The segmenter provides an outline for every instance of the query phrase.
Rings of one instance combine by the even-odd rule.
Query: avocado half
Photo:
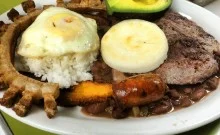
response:
[[[114,13],[155,13],[163,11],[170,7],[172,0],[105,0],[106,5],[107,9],[109,15],[112,15]]]
[[[125,13],[154,13],[162,11],[166,9],[171,5],[172,1],[173,0],[105,0],[105,1],[107,8],[108,14],[112,15],[114,12]]]

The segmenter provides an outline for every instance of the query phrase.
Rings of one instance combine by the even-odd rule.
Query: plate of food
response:
[[[56,0],[33,1],[28,0],[0,16],[0,34],[1,38],[0,45],[0,82],[1,90],[0,109],[4,112],[16,119],[27,124],[46,131],[59,134],[176,134],[196,128],[218,119],[220,115],[219,104],[220,100],[219,81],[218,76],[219,72],[220,38],[220,28],[216,27],[220,22],[220,18],[205,9],[187,1],[177,0],[161,0],[155,1],[131,0],[127,2],[116,0],[74,0],[70,1]]]

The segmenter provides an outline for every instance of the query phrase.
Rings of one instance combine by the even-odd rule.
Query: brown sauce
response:
[[[110,115],[111,114],[105,111],[101,112],[97,114],[95,114],[88,112],[86,108],[84,107],[82,107],[81,112],[86,115],[95,117],[99,117],[112,118],[112,116]]]

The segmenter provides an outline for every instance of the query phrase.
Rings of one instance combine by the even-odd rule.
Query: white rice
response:
[[[34,73],[36,77],[41,77],[42,82],[43,81],[47,80],[49,82],[58,83],[60,86],[60,88],[67,88],[73,85],[77,84],[77,82],[88,80],[92,80],[92,75],[89,73],[92,63],[96,60],[97,52],[88,52],[90,53],[75,54],[71,54],[63,56],[58,57],[54,57],[34,58],[24,58],[24,60],[26,64],[29,68],[30,72]]]

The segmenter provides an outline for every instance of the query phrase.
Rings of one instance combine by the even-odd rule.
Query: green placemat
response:
[[[15,135],[56,135],[48,132],[47,132],[38,129],[28,125],[16,120],[17,119],[15,119],[4,113],[2,113],[8,124],[10,128],[14,134]]]
[[[14,135],[54,135],[54,134],[40,130],[28,125],[16,120],[13,118],[4,113],[3,112],[3,116],[4,116]],[[199,128],[195,130],[188,132],[186,132],[179,135],[220,135],[220,119],[219,119],[207,125]],[[0,0],[0,14],[17,5],[23,1],[24,0]]]
[[[25,0],[0,0],[0,13],[2,13],[15,6],[19,4],[23,1]]]

